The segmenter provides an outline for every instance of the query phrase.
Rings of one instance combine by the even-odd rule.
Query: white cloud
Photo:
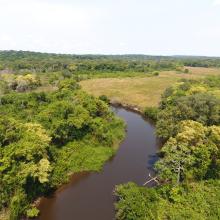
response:
[[[86,41],[85,37],[88,37],[95,22],[99,18],[100,14],[98,9],[94,7],[83,7],[78,5],[62,3],[62,1],[57,1],[25,0],[0,0],[0,26],[2,27],[0,31],[0,49],[17,49],[22,48],[26,50],[43,50],[56,52],[60,51],[61,52],[74,51],[78,43],[85,40]]]
[[[41,51],[50,52],[75,53],[138,53],[161,54],[184,54],[219,55],[220,48],[219,39],[220,35],[219,30],[220,14],[218,10],[220,5],[220,0],[207,0],[198,4],[199,0],[194,1],[190,0],[179,1],[173,0],[166,1],[162,0],[157,0],[153,1],[149,0],[92,0],[0,0],[0,49],[16,49]],[[207,4],[212,5],[213,2],[213,7],[207,7]],[[208,54],[204,54],[204,47]]]
[[[215,0],[213,3],[214,6],[220,6],[220,0]]]
[[[3,21],[7,18],[15,23],[23,22],[23,24],[28,24],[32,23],[32,25],[39,24],[42,26],[51,25],[52,27],[62,25],[66,26],[71,25],[79,27],[84,27],[89,23],[90,19],[91,11],[86,10],[85,8],[75,7],[60,3],[53,3],[45,2],[37,0],[19,0],[21,1],[10,0],[6,1],[4,0],[0,2],[0,16]]]

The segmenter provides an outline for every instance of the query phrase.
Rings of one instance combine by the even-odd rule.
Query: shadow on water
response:
[[[106,163],[100,173],[91,173],[85,172],[73,175],[69,183],[58,189],[52,197],[42,199],[39,207],[41,214],[38,220],[113,220],[115,215],[114,204],[115,199],[113,195],[113,192],[115,185],[132,181],[140,185],[142,185],[147,179],[149,172],[153,173],[152,166],[158,158],[156,154],[159,148],[158,140],[155,135],[155,128],[151,123],[143,119],[141,115],[122,108],[113,108],[113,109],[117,115],[125,120],[127,124],[127,134],[125,139],[121,144],[117,154]]]

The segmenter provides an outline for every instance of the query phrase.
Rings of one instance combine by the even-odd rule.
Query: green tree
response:
[[[201,179],[205,177],[213,161],[212,155],[218,150],[216,145],[213,141],[213,137],[210,136],[210,128],[205,127],[200,123],[193,121],[182,121],[179,126],[178,133],[174,138],[170,138],[166,143],[160,152],[164,155],[156,164],[156,168],[163,179],[172,180],[176,181],[178,185],[182,181],[186,179]]]

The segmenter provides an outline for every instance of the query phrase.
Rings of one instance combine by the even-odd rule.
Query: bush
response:
[[[187,73],[185,74],[189,73],[189,69],[184,69],[184,73]]]
[[[145,117],[146,117],[154,121],[154,122],[157,121],[157,117],[159,112],[159,109],[156,107],[147,107],[144,112]]]
[[[35,207],[32,208],[27,210],[27,217],[32,218],[37,217],[38,216],[40,211]]]
[[[132,183],[116,186],[115,193],[119,200],[119,202],[115,204],[116,210],[117,210],[116,215],[116,219],[121,220],[143,220],[151,220],[156,219],[157,213],[158,196],[156,191],[152,188],[153,189],[147,189],[147,190],[143,187],[138,187],[136,184]]]
[[[75,81],[77,80],[71,79],[67,79],[60,81],[58,86],[59,90],[63,89],[67,89],[74,90],[80,89],[80,85]]]
[[[16,220],[27,214],[30,217],[35,217],[38,213],[37,208],[30,208],[30,206],[39,196],[43,196],[53,189],[65,182],[68,178],[70,173],[74,172],[99,170],[105,161],[112,156],[116,149],[111,147],[123,138],[124,128],[123,122],[114,115],[106,103],[79,90],[78,84],[72,79],[61,81],[60,90],[48,93],[12,93],[2,96],[0,107],[0,213],[3,208],[8,208],[11,216],[11,220]]]
[[[99,99],[103,101],[108,104],[110,103],[110,99],[105,95],[101,95],[100,97],[99,95]]]
[[[159,76],[159,73],[160,72],[156,71],[151,74],[154,76]]]
[[[26,208],[27,204],[25,203],[27,202],[26,199],[26,194],[25,196],[24,192],[20,191],[18,192],[12,197],[10,205],[10,220],[16,220],[20,218]]]
[[[192,220],[205,219],[211,219],[215,220],[220,219],[220,209],[219,211],[220,203],[220,180],[213,180],[209,181],[194,183],[192,183],[187,186],[176,186],[164,185],[159,187],[151,188],[140,187],[133,183],[116,186],[115,193],[119,200],[115,205],[116,209],[116,220],[153,220],[158,219],[183,220],[188,219]]]

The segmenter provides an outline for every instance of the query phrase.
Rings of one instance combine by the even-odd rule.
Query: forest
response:
[[[23,216],[33,217],[37,216],[39,212],[34,203],[38,197],[48,194],[62,184],[68,181],[70,174],[82,171],[97,171],[101,169],[104,162],[115,154],[119,141],[124,137],[124,124],[122,120],[114,116],[113,112],[109,109],[107,104],[101,100],[85,94],[74,80],[68,79],[59,82],[58,88],[55,92],[45,93],[28,92],[24,93],[11,91],[1,97],[0,113],[1,117],[0,130],[0,207],[1,211],[9,207],[9,219],[19,219]]]
[[[41,53],[25,51],[0,51],[0,70],[6,70],[14,72],[22,72],[26,71],[37,72],[53,72],[60,71],[84,73],[94,73],[102,71],[113,72],[120,72],[126,71],[139,72],[143,72],[148,73],[157,70],[167,70],[178,69],[184,66],[199,67],[220,67],[220,58],[202,57],[193,57],[175,56],[171,57],[165,56],[158,56],[136,55],[71,55],[55,54]]]
[[[98,171],[102,170],[104,163],[117,153],[118,146],[125,136],[126,126],[123,120],[116,116],[111,109],[110,105],[111,99],[103,93],[100,97],[87,93],[80,83],[84,81],[102,77],[112,79],[113,75],[122,77],[122,79],[137,80],[141,81],[155,79],[164,71],[171,79],[175,75],[185,74],[190,75],[190,67],[201,67],[208,71],[211,67],[219,70],[220,64],[220,58],[204,57],[197,57],[129,55],[73,55],[53,54],[19,51],[0,51],[0,202],[0,218],[14,220],[21,219],[26,217],[33,218],[40,214],[37,205],[37,201],[40,197],[49,195],[62,185],[68,182],[71,175],[84,171]],[[157,106],[146,106],[141,113],[146,118],[152,120],[156,127],[156,134],[163,145],[158,154],[158,159],[154,166],[156,183],[154,187],[141,186],[131,182],[115,186],[114,193],[117,199],[115,206],[117,220],[190,219],[220,219],[220,76],[216,74],[194,78],[186,78],[177,80],[164,90]],[[157,93],[156,89],[152,87],[152,93]],[[136,87],[141,91],[141,87]]]
[[[145,115],[155,121],[156,125],[157,135],[163,140],[164,144],[159,154],[160,159],[155,163],[156,177],[161,184],[153,188],[140,187],[133,183],[117,186],[115,192],[120,201],[116,204],[117,214],[117,219],[129,220],[136,219],[220,219],[220,152],[220,98],[219,94],[220,84],[220,77],[210,77],[203,80],[182,81],[169,88],[164,92],[159,108],[148,107],[145,111]]]

